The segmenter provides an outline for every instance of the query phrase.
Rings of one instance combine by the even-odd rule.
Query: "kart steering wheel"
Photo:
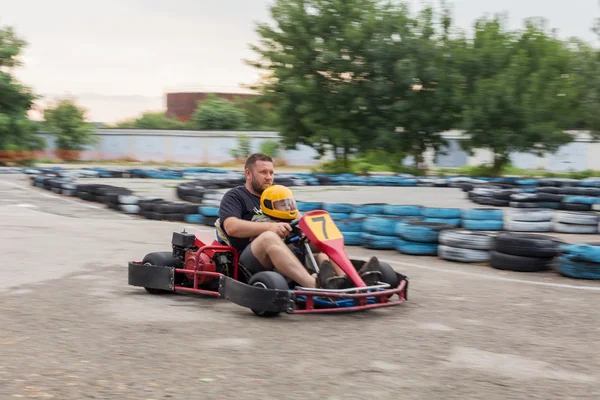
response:
[[[292,230],[286,239],[284,239],[284,243],[286,244],[297,243],[301,242],[305,237],[302,233],[297,227],[298,223],[299,223],[300,219],[298,219],[291,222],[290,225],[292,229]]]

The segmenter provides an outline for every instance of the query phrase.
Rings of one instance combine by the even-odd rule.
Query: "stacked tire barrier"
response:
[[[465,209],[461,210],[461,216],[462,220],[460,226],[470,230],[498,231],[504,229],[504,214],[503,210],[484,208],[478,209]]]
[[[553,227],[552,221],[554,213],[550,210],[533,208],[528,210],[520,209],[513,210],[507,217],[508,221],[506,223],[505,228],[507,231],[520,232],[548,232],[552,231]]]
[[[587,213],[561,211],[554,214],[553,231],[563,233],[586,234],[593,234],[598,233],[598,226],[600,221],[600,217],[598,215]]]
[[[467,230],[447,230],[440,233],[439,238],[438,256],[443,259],[451,261],[470,263],[484,263],[490,261],[490,252],[494,247],[494,241],[495,237],[492,234]]]
[[[555,259],[560,253],[560,247],[563,242],[554,237],[545,235],[531,234],[505,233],[498,233],[494,241],[494,249],[490,253],[490,263],[493,268],[503,270],[508,270],[522,272],[537,272],[550,270]]]
[[[346,245],[385,250],[395,250],[404,254],[434,256],[451,261],[488,264],[497,269],[524,272],[548,271],[556,265],[559,273],[573,278],[600,279],[600,245],[569,245],[551,236],[523,233],[527,232],[598,233],[600,217],[589,210],[600,210],[600,193],[597,188],[561,186],[559,190],[567,193],[549,193],[555,191],[553,186],[542,185],[538,187],[529,180],[495,183],[498,188],[465,187],[463,180],[448,181],[449,187],[462,187],[472,197],[488,197],[499,201],[520,203],[509,212],[491,207],[468,209],[426,207],[415,205],[398,205],[383,203],[358,204],[317,202],[297,202],[302,213],[320,208],[328,211],[344,235]],[[221,179],[213,183],[205,178],[183,183],[177,187],[177,196],[186,202],[171,202],[164,199],[139,196],[126,188],[103,184],[78,184],[68,172],[50,170],[42,174],[31,174],[31,184],[57,194],[76,197],[105,205],[109,208],[128,214],[137,214],[150,220],[183,221],[213,226],[218,216],[218,210],[225,188],[239,183],[225,174],[220,175]],[[560,209],[548,207],[549,203],[558,203],[559,198],[554,196],[560,196]],[[426,186],[442,185],[440,182],[427,182]],[[590,180],[587,184],[594,187],[599,182]],[[381,181],[388,184],[398,184],[393,180]],[[497,234],[484,231],[503,231]],[[93,171],[98,177],[104,173]],[[113,170],[109,176],[116,176]]]
[[[596,280],[600,279],[600,243],[594,244],[578,244],[566,245],[562,247],[562,253],[559,258],[558,271],[561,275],[572,278],[579,279],[591,279]]]
[[[434,256],[438,254],[439,236],[442,231],[446,230],[455,229],[454,225],[438,222],[429,222],[423,221],[408,220],[396,224],[396,233],[399,238],[396,242],[396,250],[404,254],[415,255],[425,255]]]
[[[573,180],[565,180],[561,186],[547,186],[551,184],[560,184],[555,181],[545,181],[540,180],[538,185],[507,187],[492,183],[486,183],[477,185],[463,184],[462,189],[467,193],[467,197],[474,203],[499,207],[563,210],[569,211],[588,212],[596,209],[600,210],[600,188],[594,187],[581,187],[585,186],[598,186],[598,180],[579,181]]]
[[[182,203],[170,202],[160,198],[156,198],[152,199],[139,200],[140,215],[148,219],[154,220],[171,221],[185,221],[186,215],[196,213],[198,209],[197,205],[186,203]]]

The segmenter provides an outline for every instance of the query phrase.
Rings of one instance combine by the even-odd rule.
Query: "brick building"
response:
[[[186,122],[190,120],[193,113],[197,107],[197,101],[203,100],[210,94],[232,101],[235,98],[246,99],[255,97],[258,95],[243,93],[230,93],[208,92],[174,92],[172,93],[167,93],[167,116],[181,120]]]

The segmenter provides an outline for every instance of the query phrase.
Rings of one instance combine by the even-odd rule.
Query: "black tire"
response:
[[[493,268],[501,270],[507,270],[519,272],[537,272],[546,271],[551,268],[551,264],[554,259],[553,257],[548,258],[528,257],[514,255],[501,253],[497,251],[490,251],[490,263]]]
[[[398,288],[400,281],[396,272],[388,263],[380,261],[379,264],[379,269],[382,274],[382,282],[386,283],[390,285],[392,289]]]
[[[588,211],[592,211],[592,205],[590,204],[570,203],[560,203],[560,209],[570,211],[583,211],[581,212]]]
[[[544,258],[557,256],[560,252],[560,244],[565,243],[557,238],[549,235],[531,234],[523,234],[503,232],[497,235],[495,241],[495,251],[510,255],[526,257],[537,257]]]
[[[396,288],[399,286],[400,282],[399,278],[396,272],[389,264],[385,262],[379,261],[380,266],[380,270],[382,274],[382,282],[390,284],[391,288]],[[358,271],[364,264],[365,264],[366,260],[350,259],[354,268]]]
[[[262,287],[266,289],[289,290],[289,285],[286,279],[280,274],[274,271],[263,271],[253,275],[248,282],[249,285]],[[270,311],[265,311],[254,309],[251,311],[258,316],[263,317],[272,317],[276,316],[280,314],[280,312]]]
[[[143,259],[141,264],[149,264],[155,266],[172,267],[176,267],[180,266],[181,262],[173,257],[171,252],[154,252],[146,255]],[[145,287],[145,289],[148,293],[155,294],[163,294],[172,293],[172,291],[160,289],[149,288]]]
[[[477,196],[473,196],[471,200],[475,203],[483,205],[502,207],[506,207],[509,206],[509,201],[492,197]]]

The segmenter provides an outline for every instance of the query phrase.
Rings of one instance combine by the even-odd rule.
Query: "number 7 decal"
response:
[[[326,220],[324,216],[319,216],[321,217],[316,217],[312,218],[312,221],[315,222],[321,222],[322,224],[322,229],[325,239],[329,239],[329,237],[326,230]]]

